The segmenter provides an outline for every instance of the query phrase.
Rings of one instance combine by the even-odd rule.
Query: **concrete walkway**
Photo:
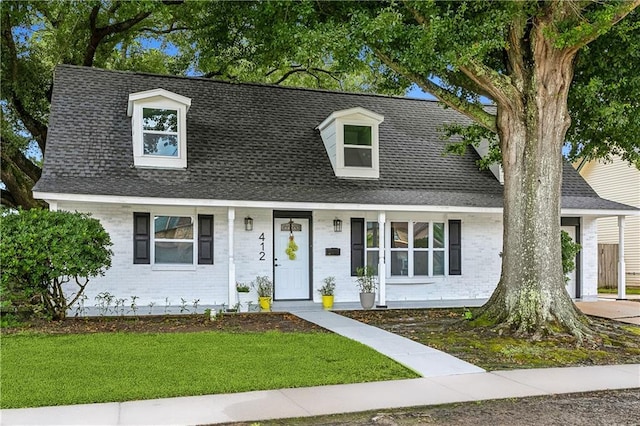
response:
[[[576,306],[584,313],[588,315],[616,320],[617,321],[632,324],[640,325],[640,302],[636,301],[603,299],[599,299],[598,301],[590,302],[576,302]]]
[[[460,402],[523,397],[600,390],[634,388],[640,388],[640,364],[501,371],[382,382],[249,392],[241,393],[99,404],[2,410],[0,424],[5,425],[188,425],[246,421],[256,421],[279,418],[300,417],[392,408],[433,405]]]
[[[484,372],[485,370],[443,352],[403,337],[332,312],[320,310],[291,310],[290,313],[324,328],[370,347],[414,371],[424,377],[433,377]]]

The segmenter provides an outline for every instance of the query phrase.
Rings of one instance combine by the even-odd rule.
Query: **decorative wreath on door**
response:
[[[296,252],[299,248],[294,239],[293,228],[293,222],[290,218],[289,225],[289,229],[290,233],[289,237],[289,241],[286,249],[285,252],[290,260],[295,260],[296,258]]]

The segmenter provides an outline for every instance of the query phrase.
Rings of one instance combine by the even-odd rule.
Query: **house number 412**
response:
[[[260,261],[264,261],[266,260],[265,257],[266,256],[265,249],[265,236],[262,232],[258,238],[260,241],[259,246],[260,244],[259,259]]]

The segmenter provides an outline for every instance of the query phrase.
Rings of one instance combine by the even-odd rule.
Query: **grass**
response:
[[[608,294],[617,294],[618,291],[617,288],[599,288],[597,293]],[[640,295],[640,287],[631,287],[627,286],[626,289],[626,294],[629,295]]]
[[[255,333],[199,332],[150,334],[130,333],[104,333],[59,335],[25,334],[2,336],[2,367],[0,374],[2,389],[0,404],[2,408],[28,407],[121,401],[270,389],[386,380],[418,377],[414,373],[367,347],[337,335],[320,333],[283,333],[277,332]]]

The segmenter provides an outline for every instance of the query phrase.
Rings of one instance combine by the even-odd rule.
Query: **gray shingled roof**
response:
[[[465,120],[457,111],[443,109],[437,102],[382,96],[342,93],[253,84],[236,84],[203,79],[108,71],[85,67],[59,66],[56,70],[44,170],[35,190],[46,193],[57,193],[232,200],[314,202],[401,205],[420,205],[502,207],[502,187],[489,171],[479,171],[475,163],[479,156],[470,147],[463,156],[442,156],[444,142],[438,137],[438,128],[445,122]],[[187,118],[188,168],[184,170],[158,170],[133,168],[131,121],[126,112],[129,93],[160,88],[191,98],[192,102]],[[383,115],[385,120],[380,127],[380,178],[376,180],[336,179],[317,127],[332,112],[359,106]],[[629,207],[601,199],[571,166],[566,166],[564,174],[563,207],[594,209],[624,209]]]

